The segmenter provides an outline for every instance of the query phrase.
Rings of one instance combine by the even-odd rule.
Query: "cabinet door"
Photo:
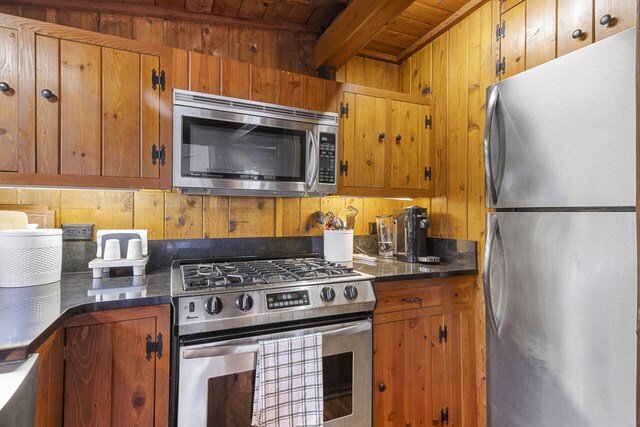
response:
[[[474,349],[472,332],[473,328],[471,310],[444,314],[442,321],[447,328],[446,333],[447,338],[443,345],[444,367],[445,403],[444,407],[448,414],[449,426],[474,426],[476,421],[475,380]]]
[[[505,36],[500,39],[500,62],[504,57],[505,68],[504,73],[500,73],[500,78],[504,79],[517,74],[525,70],[526,65],[525,56],[525,40],[526,36],[525,27],[525,6],[526,2],[521,2],[501,15],[501,20],[504,21],[505,29]]]
[[[376,325],[374,335],[374,427],[385,426],[411,425],[415,426],[440,424],[440,407],[444,408],[445,403],[443,370],[444,366],[444,355],[443,348],[438,341],[438,327],[441,323],[441,315],[431,317],[422,317],[401,321]]]
[[[348,163],[348,173],[340,177],[343,187],[380,188],[385,187],[385,142],[390,136],[385,133],[386,119],[386,100],[382,98],[345,92],[343,103],[349,105],[349,115],[341,118],[343,157],[344,161]]]
[[[428,137],[426,137],[425,118],[421,114],[421,105],[397,101],[392,101],[392,119],[391,168],[391,187],[401,189],[421,189],[424,185],[424,166],[425,154],[428,148]]]
[[[583,47],[593,42],[593,0],[558,0],[557,7],[557,11],[558,15],[557,20],[557,55],[558,57]]]
[[[14,172],[18,171],[19,158],[18,113],[18,98],[17,91],[19,86],[18,75],[19,60],[18,51],[18,33],[16,30],[0,27],[0,149],[0,171],[7,171]]]
[[[56,174],[60,173],[60,87],[59,83],[60,39],[39,35],[35,35],[36,49],[36,87],[39,93],[36,99],[36,169],[37,173]]]
[[[632,27],[635,25],[636,20],[637,0],[594,0],[595,36],[595,40],[597,41]]]

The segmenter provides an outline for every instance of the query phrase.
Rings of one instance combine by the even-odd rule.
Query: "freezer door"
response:
[[[487,305],[487,398],[488,426],[493,427],[508,427],[555,426],[572,427],[635,426],[636,320],[636,250],[635,213],[578,212],[574,213],[488,213],[488,240],[485,262],[485,298]]]
[[[493,85],[487,89],[487,113],[485,131],[485,161],[487,192],[487,207],[505,208],[532,207],[552,208],[557,207],[606,207],[635,206],[635,29],[631,29]]]

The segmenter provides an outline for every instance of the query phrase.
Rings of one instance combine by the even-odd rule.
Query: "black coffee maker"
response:
[[[412,206],[396,211],[394,217],[393,240],[393,254],[398,260],[412,263],[417,262],[426,262],[427,256],[427,232],[430,225],[430,220],[427,214],[427,209],[417,206]]]

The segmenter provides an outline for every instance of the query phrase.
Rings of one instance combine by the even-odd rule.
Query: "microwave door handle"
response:
[[[234,354],[255,353],[258,351],[258,345],[259,337],[252,339],[246,339],[236,340],[237,344],[232,344],[227,342],[223,345],[213,345],[196,349],[184,350],[182,354],[183,359],[190,359],[212,357]],[[361,322],[357,324],[321,333],[323,340],[330,338],[334,338],[342,336],[351,335],[365,331],[371,328],[370,322]],[[293,337],[297,335],[289,335]]]
[[[306,181],[307,191],[315,188],[317,180],[319,162],[318,164],[318,153],[316,139],[313,131],[308,131],[307,144],[307,162],[308,166],[307,171]]]

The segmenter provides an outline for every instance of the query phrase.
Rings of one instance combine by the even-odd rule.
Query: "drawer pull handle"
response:
[[[422,298],[418,297],[410,299],[406,298],[402,299],[402,302],[409,303],[418,303],[422,302]]]

